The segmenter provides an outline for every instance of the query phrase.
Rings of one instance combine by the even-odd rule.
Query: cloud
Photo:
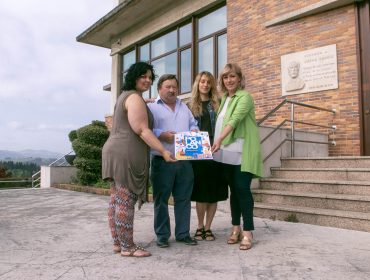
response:
[[[73,124],[49,124],[45,123],[33,124],[27,124],[17,121],[11,121],[6,124],[6,125],[9,129],[21,131],[21,130],[34,131],[44,131],[42,130],[49,131],[68,131],[73,130],[79,128],[79,125]]]
[[[17,130],[25,128],[23,127],[25,126],[21,123],[16,121],[12,121],[8,123],[7,122],[7,127],[13,130]]]
[[[75,37],[84,30],[84,26],[87,22],[86,17],[92,18],[88,13],[92,11],[96,14],[104,15],[91,7],[97,3],[100,8],[99,1],[56,1],[34,0],[29,1],[23,0],[8,4],[2,3],[2,9],[0,13],[0,50],[1,56],[0,81],[2,85],[0,92],[0,99],[28,97],[27,88],[39,89],[31,94],[38,98],[45,98],[62,86],[66,88],[66,85],[79,91],[79,95],[94,95],[105,84],[109,82],[110,76],[110,63],[109,50],[85,45],[75,41]],[[86,87],[90,90],[81,90]],[[95,20],[99,19],[98,15]]]
[[[110,82],[111,66],[110,50],[76,42],[76,37],[112,9],[113,5],[112,1],[90,0],[56,0],[52,1],[40,0],[20,0],[16,1],[2,1],[0,12],[0,134],[8,137],[0,137],[0,149],[25,149],[29,148],[63,150],[67,149],[70,145],[67,135],[69,131],[87,124],[96,119],[103,120],[105,114],[109,112],[110,95],[103,92],[102,87]]]

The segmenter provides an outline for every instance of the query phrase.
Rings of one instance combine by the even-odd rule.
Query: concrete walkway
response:
[[[213,242],[202,241],[198,246],[192,247],[177,243],[171,237],[169,249],[156,248],[153,230],[153,204],[146,204],[141,211],[136,212],[135,223],[135,239],[151,251],[154,256],[141,259],[120,257],[111,252],[111,242],[106,217],[108,197],[55,189],[4,190],[0,191],[0,279],[64,279],[187,279],[191,280],[202,279],[311,279],[370,279],[370,233],[275,221],[255,218],[255,245],[250,251],[240,251],[237,245],[227,245],[225,241],[230,231],[230,221],[227,204],[223,203],[216,215],[213,228],[217,240]],[[196,215],[193,207],[192,212],[192,230],[196,228]]]

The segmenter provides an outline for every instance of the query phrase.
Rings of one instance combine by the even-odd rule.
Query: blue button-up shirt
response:
[[[171,131],[180,132],[184,132],[194,130],[199,130],[197,122],[189,109],[181,100],[177,98],[176,103],[175,112],[161,100],[159,95],[154,103],[149,103],[148,106],[151,111],[153,115],[154,119],[153,132],[158,138],[162,132]],[[165,148],[174,154],[174,143],[170,144],[162,140],[161,142]],[[157,151],[151,150],[152,155],[160,155]]]

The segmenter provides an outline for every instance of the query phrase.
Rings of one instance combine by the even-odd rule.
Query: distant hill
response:
[[[26,161],[38,158],[45,159],[54,159],[58,158],[62,156],[62,154],[55,152],[44,150],[33,150],[27,149],[29,150],[16,151],[0,150],[0,160],[9,160]]]

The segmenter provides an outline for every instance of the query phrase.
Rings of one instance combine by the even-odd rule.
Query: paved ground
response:
[[[153,204],[147,204],[136,214],[135,227],[135,239],[150,250],[154,256],[145,259],[124,258],[111,252],[111,243],[107,225],[106,212],[108,197],[62,190],[53,189],[0,190],[0,279],[100,279],[222,279],[370,279],[370,233],[259,219],[255,219],[256,226],[254,247],[249,251],[239,251],[237,245],[227,245],[225,241],[229,233],[229,216],[226,203],[222,205],[216,215],[213,228],[218,240],[212,242],[203,241],[197,246],[191,247],[180,244],[171,239],[169,249],[160,249],[155,246],[155,236],[152,229],[153,217]],[[192,208],[192,229],[196,228],[196,215]]]

